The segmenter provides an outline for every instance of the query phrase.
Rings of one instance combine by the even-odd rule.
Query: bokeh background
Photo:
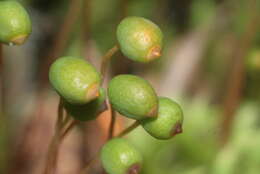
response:
[[[164,46],[163,55],[160,59],[148,64],[141,64],[130,61],[119,52],[113,58],[109,69],[107,81],[114,75],[126,73],[139,75],[150,81],[160,96],[169,96],[182,106],[185,115],[183,133],[168,141],[162,141],[154,139],[141,128],[137,129],[127,137],[131,143],[137,147],[144,156],[144,162],[142,174],[260,174],[260,34],[260,1],[256,0],[81,0],[20,0],[30,14],[33,24],[33,31],[28,41],[22,46],[2,46],[1,68],[1,100],[2,108],[0,124],[0,173],[7,174],[36,174],[41,173],[44,166],[47,148],[53,133],[59,96],[50,88],[48,77],[48,70],[51,63],[57,58],[64,55],[70,55],[84,58],[99,68],[100,61],[105,52],[116,44],[115,28],[123,17],[131,15],[142,16],[152,20],[160,26],[164,34]],[[73,130],[63,143],[60,149],[57,174],[77,174],[98,151],[106,139],[110,117],[109,112],[104,112],[97,120],[82,124]],[[116,133],[132,122],[119,116],[116,125]],[[97,162],[88,172],[95,174],[102,173],[101,164]]]

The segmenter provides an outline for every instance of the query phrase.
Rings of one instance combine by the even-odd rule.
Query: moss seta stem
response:
[[[108,64],[108,63],[111,59],[114,54],[119,50],[119,47],[116,45],[109,50],[107,52],[103,57],[101,61],[101,71],[100,69],[102,77],[102,82],[104,81],[107,68]]]

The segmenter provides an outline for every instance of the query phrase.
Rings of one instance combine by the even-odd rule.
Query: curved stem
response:
[[[72,129],[73,127],[74,129],[74,127],[78,122],[75,120],[74,120],[70,123],[69,124],[66,129],[65,129],[61,135],[61,141],[65,138]]]
[[[107,52],[102,59],[101,64],[101,71],[100,69],[102,77],[102,82],[104,81],[107,68],[108,64],[108,63],[112,57],[119,49],[120,48],[116,45],[109,50]]]
[[[59,147],[62,141],[68,134],[76,124],[77,122],[78,121],[74,120],[70,122],[70,116],[66,113],[65,117],[64,119],[63,112],[63,102],[61,98],[60,99],[60,100],[58,108],[58,115],[56,123],[55,132],[48,149],[46,164],[45,171],[44,169],[44,174],[54,174],[56,169],[57,159],[58,155]]]
[[[116,137],[122,137],[129,133],[139,126],[140,124],[140,122],[138,121],[136,121],[127,128],[117,135]]]
[[[44,170],[44,174],[51,174],[55,173],[56,164],[57,158],[58,148],[60,140],[60,134],[62,127],[63,109],[63,103],[61,97],[59,102],[58,109],[58,114],[56,123],[55,132],[48,149],[46,165]]]
[[[81,174],[86,174],[89,169],[93,164],[97,163],[99,158],[98,159],[99,155],[99,152],[96,156],[95,154],[95,157],[90,160],[89,159],[89,163],[88,161],[85,167],[84,167],[80,173]]]
[[[109,129],[108,136],[108,140],[112,138],[114,133],[116,118],[116,114],[115,110],[111,107],[110,106],[111,112],[111,119]]]
[[[63,101],[61,97],[60,97],[59,101],[58,110],[58,116],[55,127],[56,129],[56,131],[58,131],[62,125],[63,117]]]

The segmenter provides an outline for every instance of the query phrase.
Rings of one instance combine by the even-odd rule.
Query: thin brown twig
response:
[[[2,113],[6,113],[5,112],[5,88],[4,73],[4,67],[3,52],[3,46],[0,42],[0,72],[1,84],[0,82],[1,88],[1,92],[0,90],[1,94],[0,93],[1,97],[1,108],[0,108]],[[3,115],[5,114],[1,114]]]
[[[44,172],[44,174],[54,174],[56,169],[57,159],[58,155],[59,147],[62,141],[65,137],[70,131],[75,126],[76,122],[75,120],[71,122],[70,122],[68,126],[65,126],[68,124],[66,124],[70,119],[69,120],[69,116],[66,112],[65,119],[63,119],[63,102],[61,98],[60,99],[58,107],[58,114],[56,124],[55,134],[54,135],[49,146],[48,152],[47,155],[46,166]]]
[[[62,132],[61,136],[60,140],[61,138],[61,141],[65,138],[72,129],[73,127],[74,129],[74,126],[79,122],[75,120],[71,121],[73,122],[70,122],[68,126],[66,127],[68,128],[64,128],[66,129]]]
[[[93,158],[87,162],[86,166],[84,167],[80,173],[81,174],[86,174],[90,167],[98,162],[99,158],[98,159],[99,155],[99,152],[98,154],[93,157],[95,158]]]
[[[243,88],[245,77],[245,64],[244,60],[249,49],[251,45],[253,38],[258,30],[257,29],[259,26],[259,16],[256,11],[256,2],[257,1],[253,0],[251,2],[251,9],[252,13],[251,18],[249,24],[245,27],[247,27],[245,32],[238,43],[238,45],[234,50],[233,56],[234,62],[233,68],[230,75],[229,82],[227,88],[227,92],[225,96],[223,118],[222,126],[221,131],[221,141],[222,145],[225,145],[230,135],[231,127],[235,116],[235,112],[237,108],[238,107],[242,96],[241,95]]]
[[[111,109],[111,119],[109,129],[108,136],[108,140],[112,138],[114,134],[115,125],[116,121],[116,111],[111,107],[110,111]]]
[[[60,99],[58,107],[58,112],[57,110],[58,115],[57,116],[55,132],[48,149],[47,156],[46,165],[43,173],[46,174],[53,174],[55,173],[57,158],[58,148],[60,141],[60,134],[62,127],[61,128],[62,122],[61,124],[62,119],[61,119],[63,116],[63,111],[62,113],[63,108],[63,104],[61,100],[62,99]]]
[[[54,174],[55,172],[54,173],[55,167],[56,165],[54,164],[56,160],[55,156],[57,156],[53,154],[56,154],[58,149],[56,148],[58,144],[58,139],[57,135],[55,136],[54,136],[49,146],[47,154],[46,165],[44,172],[44,174]]]
[[[81,19],[82,26],[81,28],[82,42],[82,46],[81,50],[82,54],[87,60],[89,59],[88,54],[90,53],[86,52],[87,45],[88,47],[88,41],[90,40],[91,36],[90,22],[91,14],[91,0],[83,0],[82,4]]]
[[[62,125],[63,119],[63,101],[61,97],[60,97],[59,101],[58,110],[58,119],[57,117],[58,120],[56,122],[56,131],[59,130]]]
[[[72,119],[72,117],[67,113],[69,112],[65,112],[66,115],[65,116],[62,123],[62,128],[66,127],[66,126]]]
[[[102,82],[104,81],[107,68],[108,64],[108,63],[112,57],[119,49],[120,48],[116,45],[109,50],[107,52],[102,59],[101,64],[101,71],[100,69],[102,77]]]
[[[129,126],[129,127],[125,129],[120,133],[115,137],[122,137],[129,133],[139,126],[140,124],[140,122],[139,121],[135,121],[134,123]]]

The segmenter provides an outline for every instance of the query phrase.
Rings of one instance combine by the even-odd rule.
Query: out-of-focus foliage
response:
[[[260,164],[260,155],[259,157],[260,151],[259,147],[260,145],[260,139],[259,116],[259,110],[258,103],[247,102],[242,104],[240,108],[237,113],[236,119],[233,126],[231,139],[228,143],[224,148],[220,150],[213,165],[212,172],[214,174],[245,174],[243,173],[251,174],[255,174],[259,173],[260,169],[259,162]]]

